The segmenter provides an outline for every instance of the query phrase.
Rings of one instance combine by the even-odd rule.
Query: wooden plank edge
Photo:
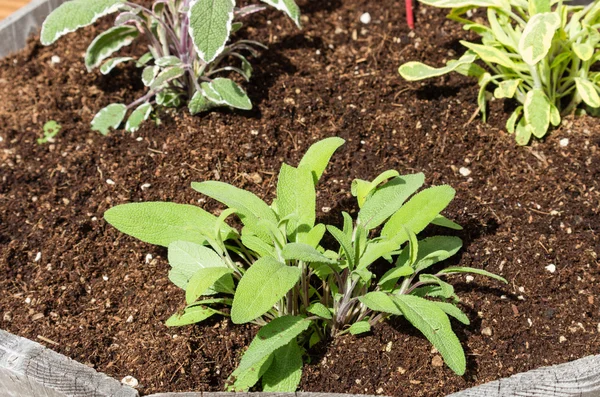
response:
[[[51,350],[33,341],[0,330],[0,394],[4,397],[91,397],[140,397],[135,389],[123,385],[118,381],[89,367]]]
[[[34,0],[18,10],[0,22],[0,59],[14,52],[25,48],[29,36],[38,32],[47,15],[66,0]]]
[[[178,393],[158,393],[145,396],[146,397],[386,397],[384,396],[379,396],[351,394],[335,393],[311,392],[244,392],[240,393],[226,392],[180,392]]]
[[[515,375],[468,389],[450,395],[447,397],[511,397],[515,396],[532,397],[596,397],[600,396],[600,355],[586,357],[567,363],[537,369]]]

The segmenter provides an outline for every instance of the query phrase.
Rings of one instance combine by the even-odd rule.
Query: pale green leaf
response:
[[[360,302],[370,309],[374,311],[392,314],[395,315],[402,315],[402,311],[400,309],[395,303],[391,296],[383,292],[379,291],[374,291],[366,294],[358,298]]]
[[[309,328],[311,322],[299,316],[285,316],[274,319],[258,331],[257,335],[251,343],[248,349],[244,354],[237,368],[230,376],[229,381],[233,384],[226,389],[229,391],[246,391],[252,384],[246,384],[242,385],[239,381],[246,372],[251,371],[258,373],[258,365],[265,361],[264,360],[278,349],[286,345],[297,338],[300,334]]]
[[[455,305],[450,303],[445,302],[433,301],[434,304],[448,315],[454,318],[465,325],[469,325],[470,321],[466,315]]]
[[[113,103],[100,110],[93,119],[91,123],[91,130],[98,131],[103,135],[107,135],[111,129],[117,129],[121,124],[127,112],[127,108],[124,104]]]
[[[424,175],[421,173],[417,174],[409,175],[393,178],[384,185],[376,190],[365,202],[358,215],[357,224],[363,226],[367,230],[372,230],[380,225],[401,208],[405,201],[409,197],[421,187],[424,181]]]
[[[319,262],[320,263],[334,264],[338,261],[329,258],[322,254],[311,246],[306,244],[300,243],[287,243],[283,248],[281,254],[285,260],[296,260],[303,261],[309,263]]]
[[[529,12],[530,15],[534,15],[540,13],[546,13],[551,11],[551,7],[550,0],[528,0]]]
[[[317,184],[327,166],[333,154],[338,148],[344,144],[345,140],[338,137],[328,137],[313,144],[309,147],[299,163],[298,167],[305,167],[309,169],[312,175],[314,184]]]
[[[469,273],[481,275],[500,281],[506,284],[508,283],[506,279],[493,273],[480,269],[468,267],[451,267],[442,270],[437,274],[442,274],[465,273]]]
[[[98,66],[107,58],[120,49],[131,44],[139,35],[139,33],[136,27],[128,26],[116,26],[105,31],[98,35],[92,42],[87,49],[85,57],[85,64],[88,71],[89,71]]]
[[[125,127],[126,131],[130,132],[134,132],[138,130],[140,125],[143,121],[147,120],[152,111],[152,105],[149,103],[145,103],[137,107],[131,114],[126,123]]]
[[[368,332],[372,329],[368,321],[360,321],[355,323],[354,323],[350,326],[348,330],[350,334],[355,335]]]
[[[456,230],[463,230],[463,227],[442,215],[437,215],[431,222],[431,224],[451,229]]]
[[[478,44],[471,43],[466,41],[460,41],[460,43],[474,52],[484,61],[487,62],[500,65],[514,70],[518,70],[522,69],[515,64],[508,56],[506,53],[494,47]]]
[[[190,114],[194,115],[201,112],[209,110],[219,105],[213,102],[212,102],[204,95],[202,91],[196,91],[191,99],[188,103],[188,107]]]
[[[454,292],[454,287],[448,283],[442,280],[438,277],[434,275],[428,274],[421,274],[419,277],[419,282],[426,284],[434,284],[440,286],[440,292],[439,297],[446,299],[448,299],[455,295]]]
[[[110,14],[119,10],[125,0],[96,0],[92,1],[86,0],[73,0],[64,3],[57,8],[47,17],[42,26],[41,37],[41,41],[43,45],[49,45],[65,34],[73,32],[82,27],[87,26],[93,23],[103,16]]]
[[[523,106],[518,106],[513,112],[509,118],[506,123],[506,126],[507,132],[511,133],[511,134],[515,132],[516,125],[517,121],[521,115],[523,110]]]
[[[181,61],[178,57],[174,56],[164,56],[166,57],[162,57],[155,60],[155,64],[160,67],[181,66],[183,66]]]
[[[403,225],[416,234],[420,233],[429,223],[437,217],[440,213],[454,198],[455,192],[450,186],[443,185],[429,188],[422,191],[416,194],[393,215],[387,222],[382,229],[381,236],[392,239],[400,244],[405,241],[408,237],[403,229]]]
[[[524,110],[524,118],[527,124],[531,127],[531,131],[533,135],[539,138],[543,137],[547,133],[550,122],[550,102],[543,90],[539,89],[534,89],[528,92],[523,106]]]
[[[115,206],[105,212],[104,219],[120,231],[148,243],[165,246],[175,241],[186,241],[204,245],[206,241],[203,235],[211,235],[217,218],[198,207],[190,205],[164,202],[145,202],[143,203],[132,203]],[[228,226],[224,226],[221,230],[223,241],[234,236],[236,232]]]
[[[200,322],[212,316],[216,311],[208,307],[196,305],[197,306],[190,306],[186,307],[182,313],[176,313],[169,318],[166,322],[165,325],[169,327],[181,326],[193,324]]]
[[[550,106],[550,122],[553,126],[557,126],[559,125],[561,121],[561,117],[558,109],[555,104],[551,103]]]
[[[452,236],[433,236],[420,241],[419,242],[419,251],[415,267],[415,272],[419,272],[456,254],[462,246],[462,241],[460,238]]]
[[[146,67],[145,67],[142,73],[142,81],[144,85],[148,87],[151,86],[159,72],[160,72],[160,67],[156,66],[148,66]]]
[[[549,12],[543,12],[535,15],[528,21],[519,41],[518,48],[519,53],[525,62],[530,65],[535,65],[545,57],[551,47],[553,37],[560,24],[560,18],[557,13]]]
[[[600,97],[594,84],[588,80],[583,78],[574,78],[576,85],[577,92],[585,103],[592,108],[596,108],[600,107]]]
[[[252,109],[252,105],[250,100],[244,90],[233,81],[226,78],[217,78],[209,83],[212,89],[221,99],[218,103],[239,109],[248,110]]]
[[[249,322],[261,316],[273,307],[298,281],[300,277],[300,268],[287,266],[272,258],[268,257],[264,257],[259,259],[249,268],[241,279],[237,287],[232,306],[231,313],[231,318],[234,323],[239,324]]]
[[[445,312],[432,302],[416,296],[408,295],[401,295],[394,298],[394,302],[402,312],[405,318],[414,326],[435,346],[442,356],[447,365],[458,375],[463,375],[466,369],[466,359],[460,342],[452,330],[450,322]]]
[[[302,357],[303,349],[299,347],[296,340],[292,340],[286,345],[279,348],[272,355],[274,360],[262,377],[263,392],[287,392],[291,393],[296,391],[301,380],[303,363]]]
[[[467,7],[471,8],[476,7],[497,7],[503,4],[498,0],[421,0],[422,3],[435,7],[442,8],[458,8]]]
[[[312,304],[307,308],[307,312],[318,316],[325,319],[332,319],[333,317],[331,312],[326,306],[319,302],[316,302]]]
[[[281,167],[277,184],[277,208],[280,219],[293,215],[292,219],[288,220],[286,229],[288,236],[292,239],[299,234],[307,233],[313,228],[316,216],[316,196],[315,187],[310,169],[308,167],[302,166],[295,168],[284,163]]]
[[[383,182],[387,180],[391,179],[395,177],[400,177],[399,173],[395,170],[388,170],[383,172],[372,181],[371,182],[358,179],[353,179],[351,186],[351,194],[356,197],[360,209],[362,207],[367,199],[376,188]]]
[[[354,249],[352,244],[351,237],[346,234],[334,226],[327,225],[327,229],[332,236],[337,240],[341,247],[348,265],[351,270],[354,269],[355,262]]]
[[[532,132],[532,127],[526,123],[525,117],[522,117],[517,124],[515,132],[515,137],[517,144],[522,146],[528,144],[531,138]]]
[[[171,269],[169,272],[169,280],[179,287],[185,290],[188,288],[188,284],[192,277],[198,273],[201,269],[216,268],[230,270],[222,258],[213,250],[202,245],[186,241],[175,241],[168,245],[168,259]],[[210,285],[201,293],[207,295],[219,292],[228,293],[232,294],[234,289],[232,277],[220,277],[216,283]]]
[[[272,365],[274,356],[273,354],[269,354],[256,362],[247,370],[241,373],[238,373],[235,378],[231,377],[228,382],[236,382],[230,384],[226,383],[226,390],[239,392],[247,390],[258,382],[260,379]]]
[[[412,266],[405,264],[406,265],[397,266],[387,271],[380,279],[378,283],[382,288],[382,290],[388,291],[391,290],[399,279],[413,274],[414,270]]]
[[[573,43],[572,47],[574,52],[580,59],[584,61],[589,61],[587,60],[591,59],[594,54],[594,48],[591,44],[587,42],[582,42],[584,43]]]
[[[441,68],[436,68],[423,64],[423,63],[411,61],[400,66],[399,71],[400,75],[405,79],[409,81],[415,81],[440,76],[448,73],[456,69],[460,66],[472,63],[476,60],[476,56],[472,54],[464,55],[458,60]]]
[[[252,234],[244,233],[244,230],[250,230],[245,228],[242,231],[242,242],[244,246],[258,254],[262,257],[267,256],[271,257],[276,258],[275,248],[270,244],[266,242],[262,239]]]
[[[318,247],[325,233],[326,229],[325,224],[316,224],[307,234],[301,234],[298,239],[298,242],[307,244],[314,248]]]
[[[193,0],[188,13],[190,34],[199,57],[206,63],[212,62],[224,49],[227,41],[230,35],[234,14],[235,0]]]
[[[219,280],[224,276],[232,273],[233,272],[230,268],[224,267],[207,267],[200,269],[190,278],[187,286],[186,287],[186,301],[188,305],[196,301],[199,297],[203,295]],[[229,292],[233,293],[233,289]]]

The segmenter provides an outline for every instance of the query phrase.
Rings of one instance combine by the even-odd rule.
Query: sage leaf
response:
[[[152,105],[149,103],[145,103],[137,107],[132,113],[128,119],[125,126],[125,130],[129,132],[134,132],[138,130],[141,123],[148,119],[152,111]]]
[[[283,248],[281,254],[285,260],[296,260],[303,261],[309,263],[319,262],[320,263],[334,264],[338,261],[329,258],[322,254],[311,246],[306,244],[300,243],[287,243]]]
[[[545,57],[552,45],[552,39],[556,31],[560,25],[560,18],[557,13],[549,12],[545,12],[534,15],[527,23],[519,41],[518,50],[525,63],[529,65],[535,65]]]
[[[481,275],[500,281],[506,284],[508,283],[506,279],[493,273],[480,269],[468,267],[450,267],[442,270],[437,274],[442,274],[465,273],[469,273]]]
[[[211,101],[206,97],[204,95],[202,91],[196,91],[192,98],[188,103],[188,107],[190,114],[194,115],[204,111],[207,111],[219,105]]]
[[[456,223],[450,220],[442,215],[437,215],[431,222],[431,224],[455,230],[463,230],[463,227]]]
[[[214,285],[221,278],[226,275],[230,275],[233,271],[229,268],[225,267],[206,267],[200,269],[190,278],[187,286],[186,287],[186,301],[188,305],[195,302],[198,298],[206,293],[208,289]],[[228,292],[233,293],[233,288]]]
[[[175,66],[166,68],[159,73],[150,84],[150,90],[156,90],[162,87],[171,81],[181,77],[185,74],[185,68],[178,66]]]
[[[513,98],[516,92],[519,85],[522,81],[522,79],[512,79],[510,80],[505,80],[500,83],[494,92],[494,97],[499,98]]]
[[[415,272],[420,272],[433,265],[449,258],[457,253],[462,246],[462,241],[460,238],[452,236],[433,236],[419,241],[419,251],[415,266]]]
[[[461,345],[458,339],[452,330],[450,322],[445,312],[432,302],[416,296],[408,295],[401,295],[394,297],[394,302],[401,311],[405,318],[423,334],[439,351],[447,365],[458,375],[463,375],[466,369],[466,359]]]
[[[519,70],[524,69],[519,67],[503,52],[494,47],[478,44],[471,43],[466,41],[460,41],[461,44],[476,53],[479,58],[486,62],[498,64],[511,69],[515,70]]]
[[[92,2],[88,0],[72,0],[62,4],[51,13],[45,20],[42,26],[41,37],[41,41],[43,45],[50,45],[60,37],[68,33],[73,32],[82,27],[90,25],[103,16],[116,12],[121,8],[125,0],[96,0]]]
[[[235,0],[193,0],[188,12],[190,35],[199,56],[205,63],[211,63],[223,51],[230,34],[234,15]]]
[[[465,325],[469,325],[470,321],[466,315],[455,305],[450,303],[445,302],[433,301],[434,304],[448,315],[454,318]]]
[[[579,58],[583,61],[587,61],[593,57],[594,53],[594,47],[589,43],[586,42],[582,43],[573,43],[572,47],[574,52],[577,56]]]
[[[397,315],[401,315],[403,314],[399,307],[395,303],[391,296],[386,293],[379,291],[374,291],[358,297],[359,301],[370,309],[374,311],[392,314]]]
[[[299,28],[301,27],[300,18],[300,10],[294,0],[260,0],[265,3],[270,5],[288,15],[295,23]]]
[[[240,380],[246,373],[251,372],[259,373],[263,369],[259,366],[277,350],[295,340],[300,334],[308,329],[311,323],[310,321],[298,316],[285,316],[274,319],[269,323],[260,329],[248,349],[244,354],[237,368],[231,375],[229,379],[234,384],[226,388],[230,391],[245,391],[254,384],[241,384]]]
[[[90,71],[101,64],[104,60],[120,49],[131,44],[139,35],[139,33],[136,27],[128,26],[117,26],[111,28],[100,34],[94,39],[87,49],[85,59],[85,64],[88,71]]]
[[[142,81],[144,85],[148,87],[152,85],[156,77],[160,71],[160,67],[156,66],[148,66],[146,67],[145,67],[142,73]]]
[[[108,60],[102,64],[100,68],[100,72],[104,75],[106,75],[110,73],[114,68],[120,64],[133,60],[133,58],[131,57],[117,57]]]
[[[247,323],[261,316],[273,307],[289,290],[295,286],[300,277],[300,269],[296,267],[290,267],[270,257],[264,257],[257,260],[246,272],[238,284],[232,305],[231,314],[232,321],[237,324]]]
[[[310,146],[302,158],[297,168],[303,167],[308,168],[311,172],[314,184],[316,186],[329,162],[333,154],[338,148],[344,144],[345,140],[338,137],[330,137],[319,141]]]
[[[236,83],[229,79],[223,78],[215,78],[210,84],[211,88],[218,94],[221,99],[219,103],[224,104],[237,109],[248,110],[252,109],[252,105],[250,100],[244,90],[237,85]]]
[[[292,240],[297,234],[307,233],[313,228],[316,216],[316,194],[311,171],[306,167],[295,168],[284,163],[281,167],[277,184],[277,209],[281,220],[291,215],[295,215],[293,219],[288,220],[287,225],[287,233]]]
[[[327,319],[332,319],[333,317],[331,312],[326,306],[319,302],[315,302],[308,307],[307,310],[308,313],[314,314],[322,318]]]
[[[216,217],[198,207],[192,205],[162,202],[146,202],[144,203],[131,203],[115,206],[104,213],[105,220],[120,231],[148,243],[168,247],[173,241],[186,241],[198,244],[205,244],[206,240],[203,235],[212,236]],[[223,241],[235,236],[236,232],[228,226],[222,226],[221,231]]]
[[[103,135],[108,135],[110,129],[117,129],[122,122],[125,116],[127,111],[127,107],[122,104],[114,103],[116,104],[111,104],[102,109],[96,114],[91,123],[92,130],[98,131]]]
[[[360,321],[351,325],[348,330],[350,334],[355,335],[368,332],[372,329],[368,321]]]
[[[166,322],[165,325],[169,327],[181,326],[193,324],[203,321],[211,316],[217,312],[215,310],[208,307],[202,306],[187,306],[182,313],[176,313],[169,318]]]
[[[470,54],[468,55],[464,55],[459,59],[451,64],[447,64],[445,67],[437,68],[432,67],[419,62],[413,62],[415,61],[408,62],[400,66],[399,71],[400,75],[405,79],[409,81],[416,81],[439,76],[446,74],[456,69],[462,65],[473,63],[476,59],[475,55]]]
[[[301,380],[303,363],[302,357],[303,349],[299,347],[297,341],[292,339],[288,344],[281,347],[272,353],[273,359],[272,363],[262,377],[263,392],[295,392]]]
[[[593,83],[586,79],[580,78],[574,78],[576,85],[577,92],[581,97],[584,102],[592,108],[596,108],[600,107],[600,97],[598,94],[596,86]]]
[[[526,122],[531,128],[533,135],[539,138],[543,137],[547,133],[550,123],[550,102],[543,90],[539,89],[533,89],[527,93],[524,105],[524,117]]]

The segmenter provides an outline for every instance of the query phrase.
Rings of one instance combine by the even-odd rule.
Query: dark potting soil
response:
[[[254,61],[255,75],[246,87],[255,107],[249,112],[223,110],[192,118],[185,110],[162,112],[160,126],[148,122],[134,135],[119,130],[104,138],[88,128],[95,111],[113,101],[131,101],[141,93],[138,71],[125,65],[109,76],[85,72],[82,55],[97,29],[91,28],[60,40],[54,47],[42,48],[35,39],[23,51],[0,62],[0,328],[31,339],[119,379],[129,374],[140,380],[140,392],[220,390],[257,329],[216,318],[202,325],[168,329],[163,322],[184,305],[184,293],[167,280],[166,249],[141,243],[116,231],[102,220],[103,212],[118,203],[161,200],[196,204],[213,211],[221,208],[192,190],[189,183],[215,178],[252,191],[270,202],[274,194],[274,183],[281,161],[295,165],[310,143],[329,136],[341,136],[348,142],[335,155],[318,189],[319,221],[341,223],[340,210],[357,211],[348,189],[353,178],[371,179],[387,168],[404,173],[425,172],[428,185],[451,184],[458,192],[446,215],[463,225],[464,248],[453,264],[477,267],[503,275],[510,283],[505,285],[479,277],[469,283],[464,276],[453,279],[472,325],[453,324],[467,354],[468,370],[462,378],[450,372],[430,344],[402,319],[381,323],[366,337],[345,336],[313,348],[301,382],[301,390],[415,396],[438,396],[520,372],[599,353],[600,241],[600,119],[569,117],[542,142],[519,148],[503,127],[512,104],[493,100],[487,125],[476,114],[477,82],[456,74],[420,83],[407,83],[397,75],[397,66],[412,59],[439,65],[463,52],[458,41],[467,35],[441,11],[422,7],[417,12],[417,30],[411,34],[404,23],[404,2],[355,0],[302,1],[304,29],[300,31],[278,13],[257,14],[241,33],[269,44],[270,50]],[[36,144],[47,120],[57,120],[63,127],[54,144]],[[358,22],[363,11],[374,17],[368,26]]]

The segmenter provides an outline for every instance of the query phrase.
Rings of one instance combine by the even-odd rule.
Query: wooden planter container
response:
[[[122,385],[119,381],[53,351],[35,342],[0,330],[0,397],[139,397],[139,393],[133,388]],[[600,355],[586,357],[569,363],[534,370],[472,388],[451,395],[448,397],[507,397],[518,396],[541,397],[565,397],[570,396],[589,397],[600,396]],[[0,23],[0,58],[25,47],[28,36],[38,31],[45,17],[65,0],[35,0]],[[353,397],[348,394],[314,393],[239,393],[239,395],[281,397]],[[154,394],[147,397],[232,397],[235,393],[192,393],[164,393]],[[586,4],[591,0],[575,0],[574,4]]]

